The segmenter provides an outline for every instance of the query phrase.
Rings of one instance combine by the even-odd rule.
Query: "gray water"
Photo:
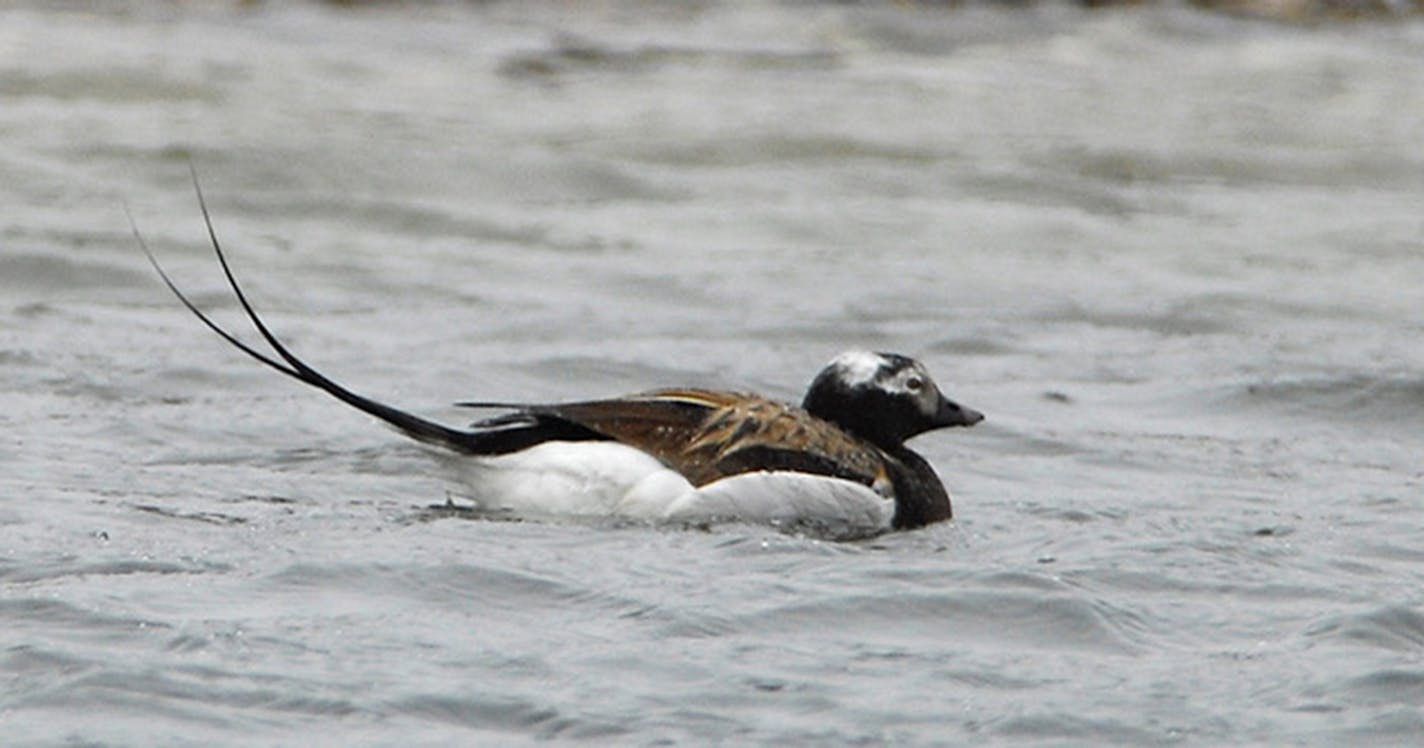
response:
[[[1289,27],[1164,6],[1091,12],[1053,3],[1018,7],[616,1],[603,3],[405,4],[350,8],[302,3],[8,4],[0,13],[0,725],[6,745],[421,745],[596,740],[628,744],[1418,744],[1424,729],[1424,35],[1419,23]],[[462,491],[457,464],[243,358],[197,324],[158,283],[128,234],[125,202],[175,278],[229,325],[241,320],[209,253],[187,170],[198,167],[220,234],[269,321],[311,362],[362,392],[452,424],[467,418],[452,401],[581,399],[679,383],[750,389],[793,400],[825,359],[854,346],[919,355],[953,397],[990,415],[985,424],[917,439],[955,495],[955,522],[843,544],[734,524],[705,530],[594,522],[497,522],[438,510]]]

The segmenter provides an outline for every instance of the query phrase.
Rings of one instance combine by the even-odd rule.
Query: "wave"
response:
[[[1287,378],[1248,383],[1238,387],[1226,399],[1228,405],[1251,411],[1268,411],[1279,415],[1305,417],[1317,420],[1340,419],[1358,422],[1395,424],[1424,422],[1424,380],[1401,376],[1379,376],[1362,373],[1351,373],[1338,376]]]
[[[1311,640],[1341,642],[1394,652],[1424,653],[1424,615],[1410,608],[1399,606],[1388,606],[1361,613],[1351,613],[1331,617],[1311,628],[1306,634]]]

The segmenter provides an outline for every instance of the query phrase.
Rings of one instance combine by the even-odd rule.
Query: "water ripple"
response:
[[[1105,603],[1067,595],[1026,594],[1003,591],[964,591],[951,593],[910,593],[841,597],[775,606],[735,620],[735,624],[743,630],[776,631],[786,634],[822,630],[827,621],[836,621],[837,630],[851,636],[855,631],[874,632],[877,639],[893,638],[953,641],[965,646],[975,642],[984,646],[1095,652],[1127,656],[1139,650],[1123,627],[1128,615]]]
[[[1410,608],[1399,606],[1390,606],[1364,612],[1333,616],[1311,627],[1306,636],[1323,642],[1332,640],[1395,652],[1424,653],[1424,615]]]

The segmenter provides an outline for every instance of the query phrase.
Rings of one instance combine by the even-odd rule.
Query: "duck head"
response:
[[[884,449],[896,450],[907,440],[926,431],[955,426],[971,426],[983,420],[983,413],[960,405],[945,397],[921,363],[903,355],[865,351],[848,351],[836,357],[813,379],[801,406],[813,415],[836,424],[847,431]]]

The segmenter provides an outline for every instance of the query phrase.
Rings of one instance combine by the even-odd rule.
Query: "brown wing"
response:
[[[833,476],[858,482],[883,493],[889,491],[888,457],[875,447],[798,408],[757,396],[693,389],[662,390],[613,400],[554,405],[539,408],[536,413],[569,421],[611,439],[631,445],[652,454],[699,486],[730,475],[763,470],[786,470]]]

